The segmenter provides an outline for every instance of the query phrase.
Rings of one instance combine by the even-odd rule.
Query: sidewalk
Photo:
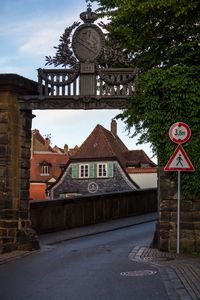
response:
[[[52,245],[60,243],[66,241],[74,239],[85,236],[89,236],[98,234],[110,231],[119,230],[117,229],[123,228],[130,227],[137,224],[140,224],[152,221],[155,221],[157,218],[157,213],[148,213],[150,214],[146,214],[137,216],[127,217],[122,219],[118,219],[105,222],[78,228],[70,229],[53,233],[40,235],[39,239],[40,239],[41,246],[46,245]]]
[[[161,252],[156,249],[154,249],[147,247],[141,247],[137,246],[139,247],[135,247],[129,255],[129,259],[134,261],[146,263],[152,265],[158,269],[164,283],[166,289],[171,300],[179,300],[177,299],[186,300],[200,300],[200,258],[187,255],[180,255],[172,254],[165,252]]]

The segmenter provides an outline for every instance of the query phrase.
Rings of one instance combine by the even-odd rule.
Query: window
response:
[[[50,172],[51,164],[51,163],[45,160],[43,161],[40,163],[39,162],[40,170],[40,175],[43,176],[48,176]]]
[[[41,165],[41,171],[40,175],[45,175],[43,176],[48,175],[49,175],[49,165]]]
[[[108,175],[107,168],[107,164],[105,163],[101,163],[103,164],[97,164],[97,177],[107,177]]]
[[[87,178],[103,178],[112,177],[114,176],[113,171],[113,162],[101,162],[97,163],[93,162],[87,162],[89,163],[72,164],[71,167],[71,175],[73,179],[78,179],[78,178],[82,179]]]
[[[83,164],[79,166],[79,178],[88,178],[89,176],[89,165],[87,164]]]

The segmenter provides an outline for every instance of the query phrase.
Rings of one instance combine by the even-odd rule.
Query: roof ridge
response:
[[[81,148],[86,144],[89,139],[93,134],[94,132],[97,128],[98,127],[102,125],[98,124],[97,124],[90,134],[89,134],[82,144],[81,144],[79,148],[78,146],[78,149],[74,155],[73,154],[71,158],[74,158],[72,157],[78,155],[79,152],[81,152]]]
[[[120,142],[123,146],[124,148],[125,146],[126,150],[121,150],[122,152],[126,151],[130,151],[124,143],[117,134],[115,135],[112,131],[105,128],[101,125],[100,125],[104,130],[105,131],[113,137],[117,142],[117,143]]]
[[[102,130],[103,128],[103,131],[105,138],[107,141],[107,143],[110,149],[113,156],[116,156],[116,153],[114,153],[113,148],[111,146],[110,142],[107,137],[104,131],[105,131],[110,134],[112,134],[113,137],[115,137],[112,133],[112,132],[108,130],[101,125],[100,124],[101,128]]]

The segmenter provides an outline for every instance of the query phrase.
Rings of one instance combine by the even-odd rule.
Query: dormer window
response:
[[[88,178],[89,176],[89,165],[87,164],[81,164],[79,167],[79,177],[82,178]]]
[[[97,177],[107,177],[108,175],[107,167],[107,163],[100,163],[98,164],[97,165]]]
[[[51,164],[46,161],[42,161],[44,162],[40,163],[40,175],[43,176],[49,176],[50,166]]]
[[[41,175],[49,175],[49,166],[48,165],[45,165],[41,166]]]

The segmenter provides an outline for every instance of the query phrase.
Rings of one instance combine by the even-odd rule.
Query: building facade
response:
[[[64,149],[59,148],[56,146],[53,148],[51,147],[49,138],[45,138],[40,134],[39,130],[32,130],[31,156],[30,179],[30,200],[44,200],[46,197],[46,188],[54,182],[59,177],[69,158],[69,153],[67,145],[64,146]]]
[[[71,156],[63,172],[56,182],[52,184],[52,186],[47,189],[50,198],[71,197],[80,195],[103,194],[116,192],[129,191],[141,188],[129,175],[128,168],[141,167],[151,169],[156,166],[142,150],[129,151],[117,134],[117,124],[115,120],[112,120],[111,125],[111,129],[110,131],[98,124],[78,150],[73,156]]]

